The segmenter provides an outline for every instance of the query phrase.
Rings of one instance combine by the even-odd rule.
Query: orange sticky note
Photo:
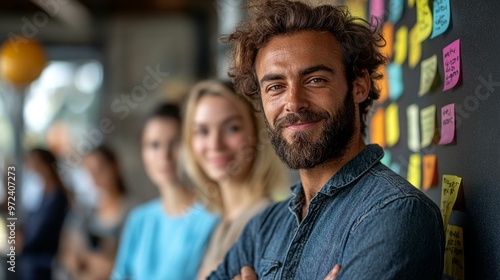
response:
[[[372,116],[370,124],[370,139],[371,143],[375,143],[380,145],[381,147],[385,147],[385,112],[384,108],[380,107],[379,107]]]
[[[424,155],[423,158],[423,177],[422,188],[425,192],[429,187],[437,184],[438,179],[436,169],[437,171],[437,159],[436,155],[432,154],[428,154],[430,155]]]
[[[386,45],[381,48],[381,53],[387,57],[389,59],[391,59],[393,55],[394,41],[394,27],[392,23],[386,22],[388,23],[385,23],[382,29],[382,35],[386,41]]]

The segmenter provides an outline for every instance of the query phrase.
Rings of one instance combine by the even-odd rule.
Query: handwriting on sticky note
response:
[[[462,228],[454,225],[449,225],[446,230],[445,245],[444,268],[444,274],[450,276],[454,279],[464,280],[464,251],[463,230]]]
[[[433,29],[432,33],[431,38],[433,38],[441,34],[447,30],[450,22],[450,0],[434,0],[433,5]]]
[[[391,103],[387,108],[385,112],[386,112],[385,121],[386,119],[386,143],[388,147],[392,147],[393,146],[398,142],[400,133],[399,132],[399,125],[398,104],[396,103]]]
[[[408,29],[406,26],[402,26],[396,31],[395,35],[394,56],[394,63],[400,65],[404,63],[406,59],[408,51]]]
[[[410,43],[409,48],[409,53],[408,62],[410,69],[411,69],[415,68],[418,64],[420,60],[422,51],[421,47],[421,43],[419,39],[419,29],[418,24],[414,24],[416,25],[410,30],[409,35],[409,39]]]
[[[458,191],[462,181],[462,178],[454,175],[443,175],[442,183],[441,206],[440,208],[445,228],[447,227],[450,214],[455,203],[457,197]]]
[[[410,155],[409,163],[408,167],[407,180],[414,186],[419,189],[420,189],[421,185],[421,158],[420,154],[416,153]]]
[[[404,89],[403,76],[403,71],[402,66],[394,63],[392,63],[387,66],[387,72],[389,83],[389,100],[394,101],[398,100],[403,93]]]
[[[420,96],[422,96],[426,94],[430,89],[435,79],[437,68],[437,57],[438,56],[434,55],[429,58],[422,61],[421,65],[420,88],[418,94]]]
[[[420,145],[419,122],[419,109],[417,104],[413,104],[407,107],[407,119],[408,139],[407,137],[408,143],[408,148],[413,152],[418,152],[420,149]]]
[[[390,0],[389,5],[389,21],[392,21],[390,22],[395,23],[401,19],[404,7],[404,0]]]
[[[427,147],[431,145],[436,135],[436,131],[435,127],[436,121],[435,115],[436,117],[436,105],[431,105],[427,107],[422,109],[420,113],[420,116],[422,136],[421,147]]]
[[[453,103],[445,106],[441,108],[441,135],[439,143],[441,145],[449,144],[450,143],[454,140],[455,134],[455,104]]]
[[[370,127],[370,137],[371,143],[375,143],[381,145],[379,146],[385,147],[385,111],[383,107],[379,107],[375,112],[371,118]]]
[[[422,163],[423,169],[423,176],[422,188],[425,192],[428,188],[437,184],[437,159],[436,155],[432,154],[427,154],[429,155],[424,155],[422,161],[424,162]]]
[[[419,42],[422,42],[430,36],[432,31],[432,16],[428,1],[429,0],[416,0],[417,12],[417,18],[418,34]]]
[[[445,77],[443,90],[447,90],[454,87],[458,82],[460,75],[460,40],[458,39],[443,49],[443,53],[444,75]]]
[[[394,47],[394,27],[392,23],[388,22],[383,25],[382,31],[382,35],[386,42],[386,44],[382,47],[381,52],[381,53],[389,59],[392,58]]]

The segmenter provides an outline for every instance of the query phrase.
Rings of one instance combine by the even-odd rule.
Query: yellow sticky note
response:
[[[444,223],[445,228],[447,227],[449,218],[454,204],[456,200],[458,192],[462,179],[462,178],[457,176],[451,175],[443,175],[442,183],[441,206],[440,208]]]
[[[427,39],[431,35],[432,31],[432,15],[431,10],[429,6],[428,0],[416,0],[417,12],[417,18],[418,34],[419,42],[422,42]]]
[[[422,137],[421,146],[422,148],[430,146],[434,142],[436,134],[436,105],[431,105],[422,109],[420,113],[420,117]]]
[[[415,6],[415,0],[408,0],[408,5],[411,9],[412,8]]]
[[[414,24],[416,25],[410,30],[409,35],[409,53],[408,62],[410,69],[411,69],[415,68],[418,64],[420,60],[422,51],[421,47],[421,43],[419,40],[419,31],[418,24]]]
[[[408,50],[408,28],[405,26],[401,26],[396,32],[395,36],[394,55],[394,63],[395,63],[400,65],[404,63],[406,59]]]
[[[384,108],[380,107],[375,111],[375,112],[371,118],[370,127],[370,139],[371,143],[375,143],[380,145],[381,147],[385,147],[385,113]]]
[[[366,0],[347,0],[345,4],[348,8],[351,14],[352,15],[366,20],[367,19],[366,12]]]
[[[427,154],[429,155],[424,155],[422,159],[423,161],[422,165],[423,175],[422,190],[426,191],[429,187],[437,184],[437,159],[436,155],[432,154]]]
[[[394,42],[394,27],[392,23],[388,22],[386,22],[383,27],[382,30],[382,34],[386,42],[385,46],[382,47],[381,52],[384,55],[389,59],[392,58],[393,54]]]
[[[420,96],[422,96],[426,94],[430,89],[435,79],[437,68],[437,55],[434,55],[429,58],[422,61],[421,65],[420,88],[418,94]]]
[[[444,274],[450,276],[454,279],[464,280],[464,250],[463,233],[463,229],[460,227],[452,225],[449,225],[446,230],[445,244],[444,269]]]
[[[399,125],[398,104],[396,103],[391,103],[387,108],[385,113],[386,113],[385,119],[386,123],[386,143],[388,147],[392,147],[393,146],[398,142],[400,133],[399,132]]]
[[[412,151],[417,153],[420,149],[420,144],[419,121],[419,109],[417,104],[413,104],[407,107],[407,119],[408,139],[407,137],[408,143],[408,148]]]
[[[409,163],[408,167],[407,180],[414,186],[419,189],[420,189],[421,185],[421,158],[420,154],[416,153],[410,155]]]

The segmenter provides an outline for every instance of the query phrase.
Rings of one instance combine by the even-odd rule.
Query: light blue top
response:
[[[122,280],[129,279],[138,280],[171,279],[180,280],[185,279],[190,280],[195,279],[206,245],[218,219],[199,204],[195,204],[188,212],[181,216],[170,216],[164,212],[160,200],[156,199],[133,209],[128,218],[122,236],[111,280]]]

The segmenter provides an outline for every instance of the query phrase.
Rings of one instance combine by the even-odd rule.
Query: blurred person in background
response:
[[[48,280],[52,279],[52,272],[53,262],[56,258],[60,235],[64,220],[69,208],[69,196],[64,186],[56,169],[57,164],[56,159],[52,153],[43,149],[36,148],[32,150],[27,154],[25,164],[25,176],[30,176],[37,179],[29,181],[34,184],[30,187],[39,189],[40,199],[37,199],[37,203],[26,210],[26,217],[24,223],[22,238],[22,247],[20,271],[21,275],[20,279],[27,280],[37,279],[42,280]]]
[[[111,273],[114,262],[120,235],[126,215],[131,207],[131,202],[126,197],[126,189],[121,174],[118,160],[114,152],[105,146],[99,146],[84,157],[83,163],[93,180],[94,185],[97,189],[98,197],[95,208],[75,207],[67,220],[61,253],[61,259],[71,279],[86,279],[93,280],[108,279]]]
[[[163,104],[146,119],[142,134],[142,159],[148,176],[157,187],[160,193],[160,197],[137,207],[133,210],[128,218],[121,241],[117,259],[111,279],[115,280],[130,279],[142,280],[147,279],[163,279],[190,280],[195,279],[207,242],[217,222],[218,217],[209,213],[199,202],[193,189],[184,182],[178,168],[181,127],[179,108],[172,104]]]
[[[251,218],[272,203],[274,191],[278,190],[286,185],[284,167],[274,153],[267,140],[263,121],[258,118],[249,102],[235,94],[231,84],[217,81],[201,81],[192,88],[186,104],[184,131],[184,139],[186,150],[186,164],[189,174],[200,190],[207,198],[207,207],[216,213],[221,214],[222,218],[212,236],[206,252],[197,279],[205,279],[217,266],[221,262],[226,253],[239,237],[244,227]]]

